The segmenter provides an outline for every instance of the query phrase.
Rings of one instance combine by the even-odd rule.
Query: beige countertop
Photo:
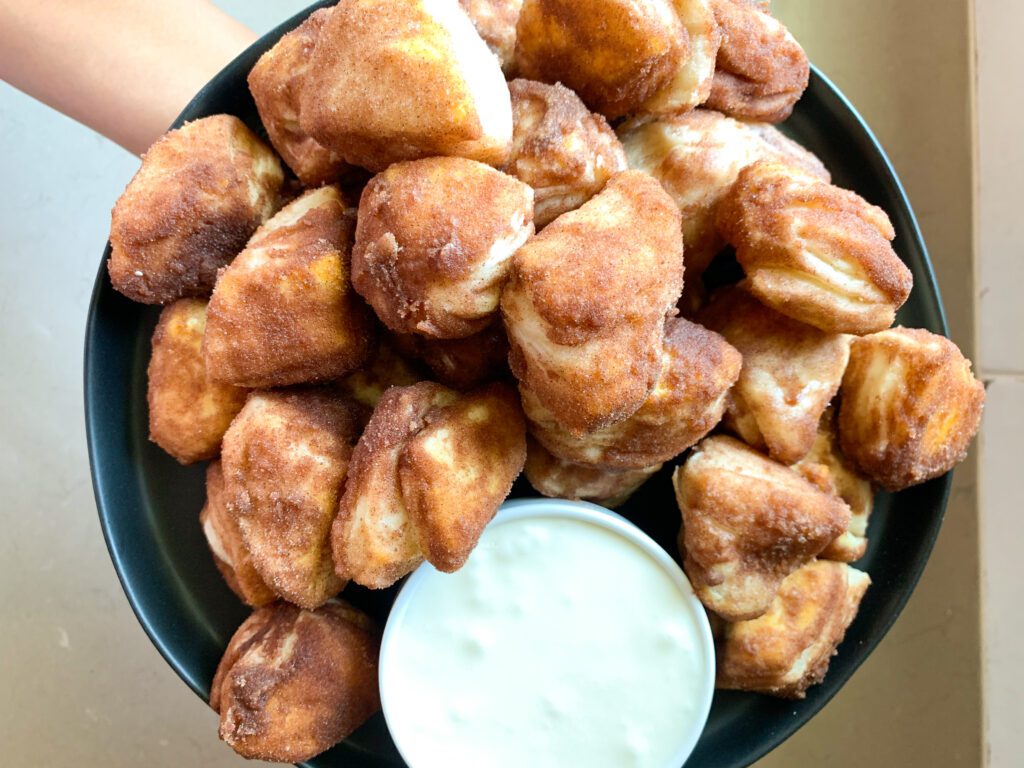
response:
[[[0,346],[6,355],[0,370],[0,487],[4,490],[0,544],[0,612],[6,623],[0,638],[0,736],[6,764],[22,766],[238,766],[244,763],[216,740],[216,718],[167,667],[135,621],[110,564],[97,521],[88,474],[81,400],[81,348],[87,304],[114,201],[137,166],[137,159],[6,86],[0,84],[0,135],[4,139],[0,261]],[[972,189],[968,0],[905,0],[897,4],[882,0],[776,0],[775,7],[820,67],[841,86],[879,135],[908,189],[935,263],[955,339],[969,354],[973,348]],[[909,606],[877,651],[825,711],[760,765],[766,766],[879,764],[913,766],[980,765],[982,757],[979,642],[978,531],[974,458],[957,471],[954,492],[935,554]],[[235,0],[220,3],[261,32],[305,5],[301,2]]]

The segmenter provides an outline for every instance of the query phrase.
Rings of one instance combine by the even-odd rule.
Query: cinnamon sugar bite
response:
[[[357,404],[326,389],[296,388],[287,390],[253,392],[225,436],[222,455],[226,502],[238,525],[256,571],[277,595],[303,608],[315,608],[340,591],[345,582],[335,576],[329,536],[360,424]]]
[[[471,21],[455,0],[353,0],[337,5],[321,29],[302,91],[299,112],[300,127],[322,145],[350,163],[378,173],[396,162],[438,155],[465,157],[498,166],[506,161],[512,130],[510,98],[499,63],[473,27]]]
[[[788,467],[775,462],[731,437],[715,436],[701,442],[672,476],[683,522],[679,541],[685,569],[702,604],[728,621],[753,619],[768,611],[785,577],[813,558],[849,526],[850,510],[844,501],[822,491]]]
[[[747,0],[711,0],[722,37],[707,106],[741,119],[779,123],[788,117],[809,83],[809,64],[806,54],[784,25],[770,14],[767,3],[751,2]]]
[[[891,247],[896,233],[886,213],[851,191],[836,187],[791,165],[765,159],[744,169],[717,212],[717,226],[735,250],[737,259],[747,274],[749,291],[762,302],[785,315],[829,332],[864,335],[890,327],[897,309],[908,299],[913,283],[912,275]]]
[[[307,760],[343,740],[380,709],[377,671],[381,632],[369,617],[342,600],[332,600],[316,610],[303,610],[281,601],[258,609],[236,630],[219,665],[211,686],[210,705],[220,716],[220,738],[245,758],[291,763]]]
[[[183,297],[206,296],[212,291],[218,269],[230,261],[244,246],[252,233],[277,210],[284,176],[277,156],[236,116],[215,115],[190,122],[158,139],[143,156],[142,164],[114,206],[111,217],[109,274],[114,288],[132,300],[148,304],[164,304]]]
[[[754,691],[791,699],[804,699],[808,688],[824,680],[831,659],[858,611],[861,600],[871,582],[869,575],[840,562],[812,561],[787,577],[782,583],[770,609],[758,618],[725,625],[718,650],[717,688]]]
[[[821,418],[814,444],[808,454],[793,466],[795,470],[823,491],[843,499],[852,510],[849,527],[827,546],[818,556],[824,559],[851,562],[859,560],[866,553],[868,522],[873,508],[874,490],[870,481],[856,469],[840,448],[838,438],[836,412],[831,406]]]
[[[212,458],[219,453],[222,439],[232,420],[245,403],[246,390],[216,381],[209,374],[201,351],[207,325],[207,303],[200,299],[181,299],[162,309],[151,343],[152,350],[147,370],[147,398],[150,439],[183,464]]]
[[[963,459],[979,427],[985,399],[984,385],[972,374],[971,365],[952,341],[926,330],[897,327],[857,339],[852,346],[850,362],[843,380],[839,417],[839,435],[843,453],[863,472],[889,491],[897,491],[944,474]]]
[[[638,410],[626,419],[578,436],[560,427],[555,414],[544,407],[527,387],[521,387],[522,400],[532,434],[546,449],[559,458],[573,463],[608,469],[641,469],[670,460],[701,439],[719,423],[726,406],[727,394],[739,375],[742,361],[739,352],[718,334],[682,318],[670,318],[666,323],[660,374],[653,390]]]
[[[216,566],[231,590],[247,605],[258,607],[274,601],[277,597],[255,569],[250,553],[243,540],[237,519],[228,508],[220,460],[209,463],[206,474],[206,500],[200,514],[199,521]]]
[[[843,334],[828,333],[785,316],[760,303],[744,289],[742,283],[716,292],[708,306],[697,314],[700,322],[723,335],[743,355],[743,369],[731,393],[725,419],[725,426],[750,445],[766,452],[774,459],[787,465],[797,462],[811,451],[822,414],[839,389],[848,360],[851,337]]]
[[[351,246],[354,213],[336,186],[312,189],[289,204],[257,231],[241,254],[220,273],[211,301],[203,351],[212,378],[248,387],[268,387],[335,379],[359,367],[369,356],[376,335],[370,311],[352,289],[349,274],[349,250]]]
[[[426,558],[439,570],[454,571],[464,564],[482,532],[508,494],[525,461],[525,423],[514,390],[504,384],[492,384],[464,395],[430,381],[389,389],[380,400],[353,453],[351,468],[331,534],[337,576],[374,589],[385,588],[412,571]]]
[[[539,230],[563,213],[577,208],[602,189],[611,176],[627,167],[622,146],[602,115],[590,112],[574,92],[560,84],[548,84],[519,78],[509,83],[513,112],[513,138],[510,156],[503,169],[534,189],[534,223]]]
[[[323,146],[302,129],[299,118],[301,91],[310,70],[312,54],[322,29],[333,9],[326,8],[315,11],[297,28],[281,37],[279,41],[259,59],[248,76],[248,84],[263,124],[273,146],[304,185],[314,186],[335,181],[350,168],[338,153]]]
[[[716,59],[723,37],[716,19],[712,0],[673,0],[673,7],[686,32],[689,45],[689,55],[681,58],[668,82],[643,102],[636,113],[645,119],[653,116],[667,116],[683,114],[705,102],[710,97],[716,66]]]
[[[483,330],[495,319],[501,290],[511,267],[512,254],[533,234],[533,192],[527,185],[484,164],[462,158],[438,157],[396,164],[374,177],[362,192],[352,258],[352,278],[355,289],[368,301],[384,324],[393,331],[443,339],[466,337]]]
[[[515,62],[518,74],[529,79],[552,83],[561,82],[576,92],[589,107],[611,119],[629,114],[671,80],[677,67],[691,55],[688,34],[669,0],[593,0],[585,4],[572,0],[525,0],[518,22]]]
[[[612,178],[603,191],[575,211],[561,215],[517,252],[511,277],[502,296],[502,311],[511,348],[510,361],[513,372],[565,429],[578,434],[623,420],[637,411],[655,386],[661,368],[665,318],[672,314],[682,288],[683,259],[678,208],[652,177],[637,171],[625,171]]]

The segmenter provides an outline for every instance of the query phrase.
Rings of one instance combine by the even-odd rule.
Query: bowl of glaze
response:
[[[148,441],[146,374],[151,336],[161,308],[136,304],[112,290],[106,271],[109,243],[99,260],[86,331],[84,367],[85,416],[93,484],[101,525],[113,565],[140,624],[172,669],[205,701],[223,649],[248,612],[223,583],[208,550],[197,519],[204,497],[204,465],[181,466]],[[896,494],[878,494],[868,530],[869,547],[857,567],[868,572],[873,581],[823,683],[811,688],[803,701],[787,701],[751,693],[716,690],[709,717],[688,764],[705,768],[734,768],[754,762],[799,729],[832,698],[880,642],[905,605],[924,568],[940,528],[951,483],[949,474]],[[896,323],[948,334],[941,299],[912,209],[885,153],[854,108],[828,79],[812,66],[810,85],[781,130],[817,154],[830,169],[835,184],[855,191],[887,212],[897,232],[893,248],[914,274],[914,288]],[[334,3],[321,2],[278,26],[234,60],[197,94],[172,126],[221,112],[236,115],[262,136],[266,136],[245,81],[257,59],[314,10]],[[666,464],[618,511],[678,560],[675,541],[681,523],[669,476],[685,456]],[[405,765],[380,714],[341,744],[305,764],[313,768],[380,768]],[[350,584],[343,596],[384,624],[400,585],[375,593]],[[537,497],[522,477],[512,490],[512,498]],[[216,739],[216,722],[211,712],[210,739]]]
[[[507,502],[486,529],[467,564],[454,574],[442,573],[426,562],[407,578],[392,607],[382,639],[379,672],[383,714],[400,753],[412,768],[488,765],[494,768],[581,765],[597,768],[628,766],[675,768],[688,759],[704,727],[714,692],[715,650],[707,615],[680,566],[664,549],[632,523],[607,509],[585,502],[539,499]]]

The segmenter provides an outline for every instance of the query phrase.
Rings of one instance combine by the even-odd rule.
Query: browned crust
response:
[[[663,357],[660,376],[650,395],[636,412],[625,420],[580,436],[574,435],[560,427],[553,414],[542,406],[529,390],[523,389],[523,404],[530,422],[530,432],[547,450],[564,461],[605,469],[641,469],[670,460],[700,440],[718,424],[726,407],[726,394],[740,375],[742,360],[739,352],[718,334],[682,318],[671,318],[666,321]]]
[[[525,79],[516,79],[509,83],[513,114],[513,136],[511,154],[503,169],[534,189],[534,223],[539,230],[563,213],[577,208],[599,191],[613,174],[626,169],[626,158],[620,143],[602,115],[590,112],[574,92],[558,83],[552,85]]]
[[[475,161],[451,157],[437,157],[393,165],[370,181],[361,196],[352,261],[352,280],[357,291],[368,301],[384,324],[398,333],[416,333],[435,338],[460,338],[482,331],[495,317],[501,289],[510,269],[514,248],[532,234],[533,196],[531,188],[513,177]]]
[[[922,329],[898,327],[858,339],[852,345],[850,362],[842,383],[838,431],[843,452],[863,472],[890,491],[897,491],[944,474],[962,460],[979,427],[985,399],[985,388],[971,372],[971,365],[952,341]]]
[[[508,363],[509,347],[503,324],[498,319],[483,330],[471,336],[459,339],[430,339],[414,334],[396,334],[391,337],[398,349],[403,353],[421,361],[429,367],[435,379],[445,385],[461,391],[470,390],[490,381],[508,378],[510,374]]]
[[[364,302],[355,294],[349,279],[349,257],[354,215],[335,186],[309,191],[281,210],[255,234],[244,251],[220,275],[210,303],[204,350],[208,369],[214,379],[250,387],[269,387],[335,379],[363,365],[372,350],[375,334],[372,317]]]
[[[224,437],[222,460],[228,508],[236,518],[256,570],[278,595],[302,607],[315,609],[345,585],[334,573],[329,537],[358,429],[360,411],[354,403],[327,390],[308,388],[276,391],[254,391]]]
[[[425,427],[408,441],[399,459],[398,470],[401,491],[425,556],[439,571],[452,572],[462,567],[486,526],[510,492],[513,482],[522,470],[526,456],[526,431],[524,418],[515,390],[507,384],[494,383],[460,398],[453,404],[428,414]]]
[[[805,458],[793,465],[794,469],[820,489],[843,499],[851,508],[851,520],[848,528],[827,546],[818,556],[824,559],[848,562],[859,560],[866,552],[868,540],[866,534],[874,500],[873,488],[869,480],[860,474],[852,464],[842,453],[839,446],[835,410],[830,406],[821,419],[816,438],[811,450]]]
[[[741,122],[712,110],[696,109],[686,114],[664,118],[648,123],[627,123],[619,129],[630,167],[648,172],[659,180],[681,209],[688,291],[700,286],[699,276],[726,243],[716,227],[715,216],[719,206],[733,186],[742,169],[761,159],[771,159],[797,167],[825,181],[829,181],[829,172],[815,155],[767,124]]]
[[[741,119],[778,123],[786,119],[808,85],[809,77],[809,63],[805,52],[784,26],[770,15],[765,8],[750,3],[734,0],[713,0],[714,11],[722,34],[711,91],[706,103],[710,107]]]
[[[514,55],[516,36],[516,27],[524,0],[459,0],[460,5],[466,12],[480,36],[498,59],[504,71],[508,71],[512,66]]]
[[[576,210],[559,217],[516,253],[512,276],[502,297],[502,310],[511,348],[510,362],[514,375],[553,413],[564,428],[578,432],[589,431],[629,417],[644,403],[660,371],[665,316],[672,314],[682,286],[682,249],[678,208],[655,180],[643,172],[628,171],[615,175],[602,192]]]
[[[208,376],[202,353],[202,345],[207,317],[207,302],[197,299],[181,299],[163,309],[152,338],[152,350],[147,373],[147,393],[150,439],[183,464],[212,458],[219,453],[222,438],[233,418],[244,405],[246,390],[214,381]]]
[[[110,234],[111,252],[108,268],[113,287],[134,301],[161,305],[183,297],[208,295],[215,283],[217,271],[240,251],[256,228],[278,208],[283,175],[277,156],[237,118],[226,114],[196,120],[164,135],[144,154],[141,166],[113,208]]]
[[[626,502],[638,488],[662,467],[661,463],[638,469],[614,470],[576,464],[555,457],[535,439],[528,437],[526,462],[524,468],[525,474],[532,487],[540,494],[553,498],[588,501],[610,508],[614,508]]]
[[[200,514],[199,520],[216,565],[231,590],[247,605],[258,607],[274,601],[276,597],[254,568],[249,553],[244,544],[236,519],[228,510],[222,470],[219,460],[209,463],[206,474],[206,500]]]
[[[684,568],[703,604],[727,620],[736,621],[755,618],[768,610],[783,579],[816,555],[849,526],[850,510],[844,501],[821,491],[790,468],[777,463],[729,436],[715,436],[702,441],[672,477],[683,521],[681,539]]]
[[[301,90],[310,69],[310,60],[322,27],[333,9],[320,9],[312,14],[298,27],[280,38],[278,42],[258,60],[248,76],[248,84],[261,118],[271,142],[283,159],[305,185],[316,186],[337,180],[348,168],[348,164],[338,155],[324,147],[302,130],[299,120]]]
[[[863,334],[887,328],[909,295],[914,279],[890,245],[895,233],[887,214],[855,193],[825,183],[790,166],[762,160],[744,169],[717,212],[718,229],[735,249],[737,258],[747,275],[749,290],[761,301],[788,316],[829,332]]]
[[[303,87],[300,103],[300,125],[307,133],[350,163],[378,172],[396,162],[438,155],[459,155],[497,166],[505,161],[511,132],[510,107],[495,119],[501,131],[488,136],[477,104],[454,52],[452,34],[473,52],[475,75],[487,79],[490,89],[502,89],[504,81],[498,62],[475,33],[467,16],[455,30],[438,22],[422,0],[395,3],[384,0],[353,0],[337,5],[325,23],[312,56],[309,75]]]
[[[409,439],[424,428],[428,414],[436,408],[456,402],[458,394],[436,383],[423,381],[406,387],[393,387],[383,394],[353,452],[348,479],[331,532],[331,540],[336,572],[341,579],[350,579],[368,588],[379,589],[389,586],[416,568],[423,560],[423,554],[400,489],[398,469],[401,453]]]
[[[644,119],[654,116],[683,114],[704,103],[710,95],[716,66],[717,55],[723,38],[710,0],[673,0],[672,5],[687,33],[689,44],[689,55],[681,59],[668,83],[644,102],[641,106],[639,114]]]
[[[599,0],[582,4],[574,0],[525,0],[518,22],[515,65],[520,76],[547,82],[561,82],[578,93],[588,106],[610,118],[618,117],[636,110],[645,100],[668,82],[677,68],[689,55],[689,38],[668,0]]]
[[[743,355],[743,368],[732,394],[725,421],[727,427],[755,448],[766,449],[771,458],[785,464],[793,464],[806,456],[814,444],[821,416],[839,388],[849,356],[850,337],[826,332],[784,316],[765,306],[740,287],[731,287],[716,293],[709,305],[697,315],[701,323],[719,332]]]
[[[211,706],[220,713],[220,737],[243,757],[292,763],[309,759],[343,740],[380,709],[377,670],[381,633],[368,617],[341,600],[334,600],[311,612],[285,603],[276,603],[256,610],[236,631],[217,670],[211,689]]]
[[[464,396],[431,381],[391,389],[383,395],[354,452],[349,480],[331,536],[338,575],[371,588],[386,588],[415,568],[426,557],[439,570],[454,571],[464,563],[487,522],[493,517],[525,462],[525,424],[514,390],[503,384],[493,384]]]
[[[770,610],[761,617],[725,626],[723,639],[719,642],[716,687],[759,692],[784,698],[803,699],[808,688],[824,680],[831,659],[858,611],[860,602],[870,582],[867,575],[844,564],[826,561],[814,561],[797,570],[783,582]]]

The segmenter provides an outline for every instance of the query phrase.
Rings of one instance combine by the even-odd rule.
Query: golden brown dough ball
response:
[[[698,285],[700,276],[725,243],[716,226],[715,217],[718,207],[732,188],[741,170],[759,160],[769,158],[798,167],[825,181],[829,180],[829,173],[816,156],[768,124],[740,122],[713,110],[697,109],[684,115],[669,117],[646,123],[626,123],[619,132],[630,168],[646,171],[659,180],[681,209],[687,287]]]
[[[717,645],[718,653],[716,686],[721,689],[753,691],[791,699],[803,699],[808,688],[824,680],[831,659],[858,611],[861,600],[871,582],[869,575],[842,563],[814,560],[785,578],[769,611],[758,618],[725,625],[722,639]]]
[[[183,464],[211,458],[219,454],[221,441],[232,420],[244,404],[247,392],[242,389],[215,381],[208,375],[202,352],[202,347],[207,321],[207,302],[199,299],[181,299],[163,309],[152,338],[152,350],[148,368],[147,398],[148,402],[150,439]]]
[[[726,620],[737,621],[755,618],[769,609],[784,578],[814,557],[850,525],[850,508],[840,499],[823,492],[790,468],[775,462],[731,437],[715,436],[701,442],[672,476],[683,522],[680,538],[685,570],[703,604]]]
[[[509,345],[502,322],[498,318],[483,330],[470,336],[458,339],[430,339],[414,334],[394,334],[391,339],[402,352],[426,364],[433,374],[434,379],[445,385],[461,391],[473,389],[487,382],[510,377],[508,362]]]
[[[210,705],[220,716],[220,738],[245,758],[294,763],[307,760],[342,741],[380,709],[377,668],[381,633],[369,617],[341,600],[332,600],[313,612],[281,602],[257,609],[235,632],[218,667],[211,688]]]
[[[665,317],[671,313],[682,289],[682,248],[678,208],[655,180],[642,172],[628,171],[615,175],[603,190],[577,210],[561,215],[516,253],[512,276],[502,296],[502,311],[511,348],[510,361],[513,373],[566,430],[578,433],[595,430],[631,416],[643,404],[660,375]]]
[[[710,95],[716,66],[716,59],[722,39],[711,0],[673,0],[672,4],[687,33],[689,44],[689,55],[680,61],[668,83],[657,91],[640,106],[638,113],[644,117],[683,114],[705,102]]]
[[[226,114],[199,119],[165,134],[144,154],[141,166],[113,208],[110,236],[111,252],[108,269],[114,288],[129,298],[146,304],[164,304],[183,297],[208,295],[214,286],[218,269],[235,257],[255,230],[277,210],[284,176],[276,155],[237,118]]]
[[[350,284],[348,255],[352,238],[353,215],[336,187],[324,187],[309,191],[285,207],[255,234],[244,251],[220,274],[209,306],[209,320],[204,346],[208,370],[214,379],[251,387],[268,387],[332,379],[358,368],[370,354],[375,334],[371,315]]]
[[[726,426],[753,447],[765,450],[774,460],[791,465],[806,456],[813,446],[821,416],[839,388],[848,361],[851,336],[828,333],[780,314],[762,304],[741,287],[729,287],[716,294],[709,305],[697,315],[701,323],[723,335],[743,355],[743,369],[732,391],[725,419]]]
[[[985,398],[984,385],[973,376],[971,365],[952,341],[925,330],[898,327],[857,339],[852,345],[850,362],[842,383],[839,417],[840,442],[844,454],[863,472],[887,490],[897,491],[944,474],[962,460],[979,426]]]
[[[866,553],[868,521],[873,508],[874,494],[870,481],[860,474],[842,453],[839,446],[834,409],[830,407],[822,417],[812,449],[801,461],[793,465],[793,469],[822,490],[844,500],[852,510],[849,527],[827,546],[818,556],[824,559],[853,563]]]
[[[341,391],[363,406],[372,410],[377,404],[385,391],[393,386],[407,386],[425,379],[418,367],[403,357],[387,338],[382,338],[380,342],[365,365],[339,382]]]
[[[486,526],[508,494],[525,461],[525,425],[516,394],[508,385],[494,384],[464,395],[430,381],[392,389],[384,393],[353,453],[351,469],[331,538],[338,576],[375,589],[387,587],[417,567],[426,557],[437,569],[450,572],[462,567]]]
[[[468,15],[475,28],[489,48],[498,59],[502,69],[508,71],[513,63],[516,35],[516,27],[524,0],[459,0],[460,5]]]
[[[425,556],[439,571],[452,572],[462,567],[485,526],[494,516],[524,465],[526,452],[524,419],[515,392],[509,385],[492,384],[460,397],[440,413],[426,415],[424,427],[406,442],[398,463],[399,486]]]
[[[537,441],[529,438],[526,462],[524,469],[525,474],[532,487],[546,497],[587,501],[612,509],[625,503],[636,490],[661,468],[662,464],[636,469],[615,470],[577,464],[565,461],[554,456]]]
[[[299,27],[280,38],[278,42],[258,60],[248,76],[248,84],[263,124],[274,147],[305,186],[316,186],[336,180],[349,168],[341,156],[321,145],[301,128],[299,117],[301,90],[310,70],[311,57],[321,30],[331,13],[331,9],[321,9],[310,15]]]
[[[228,508],[220,460],[209,463],[206,474],[206,500],[200,514],[200,524],[217,567],[231,590],[247,605],[258,607],[273,601],[277,598],[256,570],[241,535],[237,520]]]
[[[766,4],[751,3],[747,0],[711,0],[722,35],[722,43],[717,53],[716,69],[707,105],[737,118],[777,123],[787,119],[806,88],[809,80],[809,64],[806,54],[784,25],[769,14]]]
[[[744,169],[717,213],[717,226],[736,251],[736,258],[747,274],[749,291],[764,303],[783,314],[829,332],[863,334],[881,330],[891,325],[897,309],[907,300],[914,278],[890,246],[895,233],[886,213],[853,192],[835,187],[790,165],[763,160]]]
[[[350,459],[359,428],[359,412],[356,404],[327,390],[309,389],[253,392],[225,435],[222,454],[222,464],[228,508],[235,516],[255,569],[276,594],[303,608],[315,608],[340,591],[345,583],[335,576],[329,539],[331,525],[337,513],[340,491],[348,473]]]
[[[349,162],[377,173],[396,162],[438,155],[460,156],[499,166],[506,160],[512,133],[511,105],[501,68],[456,0],[351,0],[337,5],[323,26],[310,62],[310,73],[302,89],[299,117],[302,130]]]
[[[395,164],[371,180],[361,196],[352,262],[352,283],[390,330],[439,338],[461,338],[483,330],[496,316],[501,289],[511,268],[511,256],[533,234],[533,192],[526,184],[486,165],[462,158],[440,157]]]
[[[577,92],[588,106],[610,118],[620,117],[634,111],[649,97],[669,83],[677,69],[690,55],[687,31],[677,16],[670,0],[592,0],[584,4],[574,0],[525,0],[518,21],[515,64],[519,75],[534,80],[562,83]]]
[[[602,189],[612,175],[626,169],[626,159],[620,143],[602,115],[590,112],[575,93],[560,84],[551,85],[526,79],[516,79],[509,84],[513,113],[513,137],[510,157],[503,169],[534,189],[534,223],[538,230],[563,213],[577,208]]]
[[[727,394],[739,375],[742,362],[740,353],[718,334],[682,318],[670,318],[666,323],[660,375],[651,393],[636,412],[624,420],[577,437],[560,427],[554,414],[543,406],[525,386],[521,394],[531,433],[549,451],[562,460],[607,469],[642,469],[668,460],[678,455],[702,438],[718,424],[726,407]]]

